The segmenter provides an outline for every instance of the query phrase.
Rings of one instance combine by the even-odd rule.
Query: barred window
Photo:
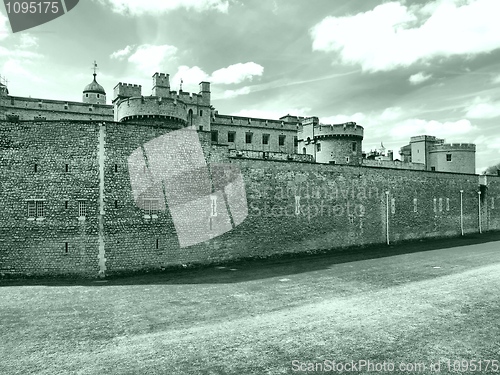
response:
[[[448,198],[446,198],[446,211],[450,211],[450,199]]]
[[[37,200],[30,200],[28,201],[27,202],[27,214],[28,218],[41,218],[45,217],[44,202],[45,201]]]
[[[159,207],[159,200],[157,199],[144,199],[144,206],[145,214],[148,215],[155,215],[158,213]]]
[[[86,203],[88,203],[84,200],[80,200],[79,203],[79,216],[82,217],[86,217],[87,215],[87,207]]]
[[[413,201],[413,210],[415,213],[419,210],[417,210],[418,206],[418,202],[417,198],[414,198]]]

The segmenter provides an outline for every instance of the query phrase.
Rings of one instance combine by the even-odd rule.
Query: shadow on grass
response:
[[[500,241],[500,230],[481,234],[472,234],[461,237],[454,237],[408,241],[390,245],[383,244],[318,251],[313,253],[285,254],[263,258],[244,259],[236,261],[206,265],[197,265],[186,268],[174,267],[158,270],[122,273],[108,276],[104,279],[88,279],[73,277],[63,277],[53,278],[43,277],[21,278],[10,278],[0,279],[0,287],[17,286],[97,286],[101,287],[117,285],[166,284],[202,284],[235,283],[274,277],[284,276],[320,270],[328,268],[332,265],[420,252],[473,245],[491,242]]]

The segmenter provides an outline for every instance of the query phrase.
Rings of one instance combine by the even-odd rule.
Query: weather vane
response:
[[[97,68],[97,64],[95,60],[94,61],[93,66],[92,68],[94,72],[94,77],[95,77],[97,73],[96,74]]]

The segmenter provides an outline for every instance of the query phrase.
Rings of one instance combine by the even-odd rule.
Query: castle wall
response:
[[[96,123],[75,121],[59,122],[22,122],[16,123],[0,121],[0,176],[2,196],[0,203],[0,272],[7,272],[25,274],[80,274],[95,275],[97,271],[97,202],[98,198],[97,145],[98,130]],[[28,205],[36,201],[43,206],[44,218],[28,217]],[[79,217],[79,200],[85,200],[87,215],[85,219]]]
[[[416,163],[408,162],[393,160],[380,160],[362,159],[362,165],[368,167],[391,168],[399,169],[416,170],[421,170],[421,171],[425,170],[425,165]]]
[[[21,97],[8,96],[6,97],[0,97],[0,120],[6,120],[9,115],[18,116],[19,120],[25,121],[42,120],[76,120],[89,121],[93,120],[98,121],[112,121],[114,116],[113,111],[113,106],[102,104],[89,104],[83,103],[29,98]]]
[[[181,247],[170,209],[150,215],[134,201],[128,159],[133,152],[170,131],[168,127],[141,124],[106,122],[105,128],[97,122],[13,122],[0,121],[0,178],[3,198],[0,202],[0,272],[42,274],[74,273],[97,276],[99,269],[99,253],[100,163],[104,159],[103,224],[103,255],[107,274],[191,263],[205,263],[249,257],[256,257],[386,242],[387,220],[386,212],[389,207],[389,238],[391,242],[430,237],[460,235],[460,190],[463,190],[464,233],[479,232],[479,215],[478,176],[473,175],[292,162],[255,160],[233,157],[227,146],[213,145],[209,131],[197,134],[206,162],[231,164],[242,172],[248,206],[248,217],[232,230],[212,239],[191,246]],[[500,229],[500,178],[491,177],[488,181],[481,208],[482,230]],[[44,200],[45,219],[41,220],[28,220],[27,203],[29,199]],[[205,216],[212,207],[198,207],[192,227],[192,235],[204,235],[205,228],[196,220]],[[159,147],[152,153],[147,149],[144,153],[159,160],[170,157],[169,150]],[[81,220],[78,213],[79,199],[86,199],[86,220]],[[191,143],[179,142],[177,152],[190,154]],[[104,139],[104,156],[99,153],[99,131]],[[186,187],[199,185],[197,180]],[[190,172],[179,179],[191,177]],[[225,200],[219,196],[219,204]]]

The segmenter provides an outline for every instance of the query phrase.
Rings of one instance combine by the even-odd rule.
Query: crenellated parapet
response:
[[[266,119],[239,116],[221,115],[217,113],[212,116],[212,122],[219,125],[223,125],[230,126],[235,128],[235,130],[239,129],[248,128],[256,128],[267,129],[297,131],[298,127],[299,127],[297,122],[290,122],[282,120]]]
[[[460,151],[469,152],[475,152],[476,150],[476,145],[471,143],[446,143],[441,144],[438,144],[430,146],[429,151],[430,152],[456,152]]]
[[[172,120],[181,124],[181,126],[185,126],[188,122],[188,106],[183,101],[171,98],[157,97],[132,97],[123,100],[116,104],[115,111],[116,121],[123,122],[128,121],[132,121],[136,122],[142,119],[155,119],[159,121],[166,120]]]
[[[315,126],[314,133],[314,137],[317,138],[346,137],[357,138],[363,139],[364,133],[364,128],[354,123],[347,123],[345,124],[338,124],[328,125],[320,124]]]

